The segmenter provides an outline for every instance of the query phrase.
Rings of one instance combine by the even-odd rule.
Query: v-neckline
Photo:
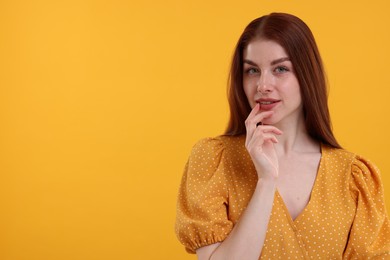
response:
[[[321,155],[319,165],[317,171],[316,177],[311,191],[309,200],[307,204],[294,220],[293,219],[281,195],[278,190],[275,191],[277,198],[282,206],[285,213],[294,227],[297,223],[305,214],[305,213],[310,207],[312,203],[313,197],[317,194],[316,190],[318,190],[318,183],[322,174],[323,170],[324,159],[325,151],[326,149],[322,143],[320,145]]]

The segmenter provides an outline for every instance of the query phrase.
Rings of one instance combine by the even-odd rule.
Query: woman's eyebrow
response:
[[[274,65],[285,61],[289,61],[290,59],[287,57],[282,57],[284,58],[277,59],[271,62],[271,65]]]
[[[287,57],[283,57],[278,59],[277,59],[271,62],[271,65],[274,65],[285,61],[289,61],[291,60]],[[246,59],[245,58],[243,62],[249,64],[249,65],[258,66],[256,63],[250,60]]]
[[[244,59],[244,63],[246,63],[254,66],[258,66],[256,63],[250,60]]]

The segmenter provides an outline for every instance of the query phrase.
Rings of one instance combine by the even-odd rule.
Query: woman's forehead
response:
[[[276,42],[271,40],[258,39],[253,41],[248,44],[244,50],[243,55],[243,60],[249,60],[256,63],[260,62],[262,63],[267,62],[265,63],[270,63],[276,60],[282,59],[289,58],[286,52],[282,46]]]

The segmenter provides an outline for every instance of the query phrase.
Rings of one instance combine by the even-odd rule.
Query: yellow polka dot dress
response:
[[[260,259],[390,259],[390,224],[385,207],[383,190],[378,169],[373,164],[359,156],[341,149],[337,149],[322,145],[322,155],[317,175],[308,205],[295,220],[292,220],[280,194],[276,192],[265,241]],[[194,253],[197,248],[223,241],[228,235],[240,217],[250,200],[257,182],[257,174],[244,145],[245,136],[234,137],[220,136],[220,137],[203,139],[195,145],[187,162],[179,191],[175,229],[177,236],[188,252]]]

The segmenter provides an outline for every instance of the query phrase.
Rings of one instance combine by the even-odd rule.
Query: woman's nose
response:
[[[257,85],[257,91],[261,93],[271,92],[272,90],[272,84],[271,80],[268,75],[265,74],[267,73],[263,73],[259,78]]]

